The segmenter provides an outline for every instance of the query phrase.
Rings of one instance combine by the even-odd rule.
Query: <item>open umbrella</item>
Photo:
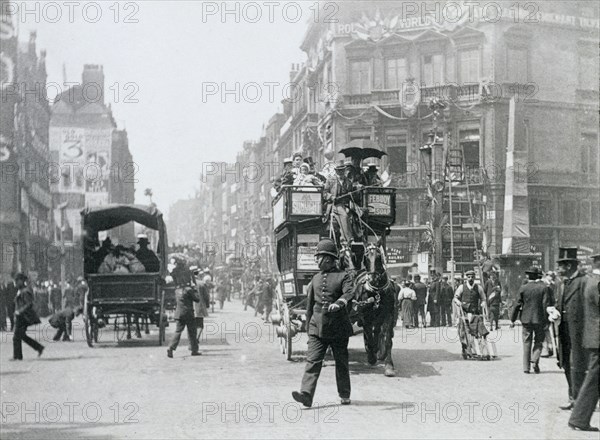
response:
[[[386,155],[387,153],[381,150],[378,144],[374,141],[367,139],[356,139],[349,142],[345,147],[340,150],[340,153],[343,153],[346,157],[350,157],[363,159],[373,157],[381,159],[383,155]]]

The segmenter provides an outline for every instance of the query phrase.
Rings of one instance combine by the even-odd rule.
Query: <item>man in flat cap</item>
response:
[[[522,324],[523,346],[523,370],[525,374],[530,374],[530,363],[533,367],[533,371],[537,374],[540,373],[539,362],[545,336],[545,328],[547,320],[546,309],[550,304],[550,294],[548,286],[541,280],[542,272],[538,266],[533,266],[525,271],[529,281],[519,289],[518,300],[516,305],[512,312],[511,319],[511,328],[513,328],[516,320],[519,319]],[[533,353],[532,350],[532,341],[533,343]]]
[[[600,330],[600,254],[592,255],[593,266],[592,273],[588,275],[583,293],[583,321],[574,323],[577,327],[577,332],[583,335],[582,344],[588,358],[587,373],[577,396],[568,424],[573,430],[590,431],[598,431],[597,427],[590,426],[590,421],[597,406],[599,395],[599,375],[600,371],[599,364]]]
[[[487,307],[485,294],[482,287],[475,282],[475,271],[470,270],[465,273],[467,281],[459,286],[454,295],[454,302],[458,307],[462,309],[468,321],[468,328],[464,328],[464,324],[463,320],[459,318],[459,334],[463,351],[463,356],[470,355],[468,340],[466,334],[467,330],[473,336],[477,338],[485,338],[489,332],[485,326],[482,315],[487,315]]]
[[[559,247],[558,272],[562,281],[558,291],[557,300],[555,306],[561,319],[558,327],[559,355],[559,364],[564,370],[568,385],[569,402],[559,408],[565,410],[571,410],[585,377],[585,373],[587,365],[586,352],[582,345],[582,331],[576,324],[583,321],[583,292],[586,282],[586,277],[578,269],[577,248],[573,247]],[[549,308],[550,319],[554,320],[553,308]]]
[[[336,264],[338,253],[334,242],[329,239],[322,239],[317,246],[316,256],[320,272],[313,277],[308,289],[307,311],[306,315],[308,324],[308,343],[307,362],[300,392],[296,391],[292,393],[293,399],[307,407],[312,405],[317,383],[327,348],[331,347],[335,361],[337,389],[342,405],[350,404],[350,395],[351,389],[349,369],[348,344],[349,338],[353,332],[346,306],[353,296],[353,283],[349,274],[339,269]]]

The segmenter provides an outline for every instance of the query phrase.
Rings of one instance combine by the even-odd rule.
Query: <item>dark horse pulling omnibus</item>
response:
[[[273,223],[276,245],[276,259],[280,274],[276,292],[276,310],[272,316],[283,354],[291,361],[293,339],[296,334],[307,330],[306,314],[308,286],[313,276],[319,271],[314,255],[319,239],[333,236],[332,222],[326,213],[322,187],[306,186],[284,186],[273,202]],[[355,282],[355,296],[351,316],[364,330],[365,345],[371,365],[384,360],[386,375],[393,376],[393,364],[391,356],[391,348],[395,318],[395,291],[385,271],[385,241],[395,220],[395,189],[371,186],[362,188],[347,195],[362,208],[361,227],[367,243],[352,244],[348,246],[338,246],[341,266],[353,275]],[[353,257],[353,249],[360,247],[359,259]]]
[[[83,234],[84,274],[89,287],[84,303],[84,319],[87,343],[91,347],[98,342],[98,330],[103,319],[110,316],[114,317],[116,327],[118,317],[127,317],[128,333],[130,316],[141,317],[146,323],[151,322],[159,327],[159,346],[165,341],[164,299],[164,281],[167,274],[167,240],[166,227],[161,212],[153,206],[112,204],[84,209],[81,213]],[[99,232],[119,227],[133,221],[158,232],[158,240],[156,252],[160,263],[159,272],[125,273],[94,273],[94,255],[99,244]]]

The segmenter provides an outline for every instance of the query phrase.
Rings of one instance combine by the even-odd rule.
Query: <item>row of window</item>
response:
[[[396,226],[410,226],[423,225],[430,220],[431,210],[429,202],[425,200],[419,200],[418,213],[412,212],[410,201],[396,201]],[[453,200],[452,207],[453,205],[453,225],[459,227],[464,223],[470,222],[472,212],[475,223],[480,222],[480,205],[474,204],[470,207],[468,201],[462,200]],[[449,209],[447,201],[444,204],[444,213],[448,213]],[[453,234],[460,240],[459,231]]]
[[[421,85],[432,86],[446,83],[446,76],[445,57],[441,52],[421,56],[420,63],[420,72],[411,72],[409,61],[406,57],[393,57],[384,59],[385,70],[384,75],[384,88],[388,90],[399,90],[409,77],[419,76]],[[350,94],[357,95],[370,93],[372,89],[373,67],[372,60],[351,60],[349,64],[350,84]],[[462,50],[458,52],[458,82],[462,84],[479,83],[481,73],[480,48]],[[509,77],[511,82],[527,82],[527,70],[520,65],[517,70]],[[522,59],[527,60],[527,54],[525,49],[525,53],[513,59],[517,62]]]
[[[557,211],[555,202],[550,199],[542,199],[532,198],[529,203],[530,221],[531,225],[553,225],[559,223],[560,225],[575,226],[579,225],[584,226],[600,226],[600,201],[580,200],[560,200]]]
[[[393,57],[384,59],[384,90],[399,90],[409,77],[419,77],[419,83],[426,86],[434,86],[447,83],[446,62],[445,55],[441,52],[420,56],[420,72],[411,72],[410,63],[408,57]],[[529,48],[522,46],[508,46],[506,53],[506,61],[505,76],[506,82],[513,83],[526,84],[531,81],[529,70],[530,62]],[[458,51],[458,73],[457,82],[461,84],[478,83],[481,78],[481,48],[471,48]],[[350,94],[354,95],[369,94],[373,87],[373,65],[372,60],[349,60]],[[597,57],[587,52],[578,53],[578,83],[580,89],[598,89],[598,70]]]
[[[404,133],[390,133],[385,135],[385,146],[387,154],[384,158],[382,164],[384,168],[389,164],[390,172],[402,174],[407,173],[409,160],[408,143],[408,134]],[[480,151],[481,147],[479,129],[459,129],[459,145],[464,153],[464,167],[471,182],[477,180],[481,176],[475,175],[480,171],[481,165]],[[582,133],[580,142],[581,168],[582,173],[593,176],[599,174],[600,147],[597,133]],[[372,139],[371,130],[360,130],[354,131],[350,129],[349,134],[349,141],[356,139]],[[423,131],[422,136],[422,143],[425,144],[429,135],[428,131]],[[415,161],[415,153],[410,160]],[[421,158],[417,156],[416,160],[420,162]],[[526,146],[531,141],[526,141]],[[410,171],[414,172],[414,168]]]
[[[408,137],[407,133],[391,133],[385,135],[385,145],[387,156],[385,156],[383,166],[385,167],[389,164],[389,171],[402,174],[407,172],[407,165],[409,161],[407,144],[408,142]],[[459,138],[460,146],[464,151],[464,164],[466,169],[471,170],[480,168],[480,136],[479,129],[459,130]],[[349,131],[349,141],[357,139],[371,139],[371,134],[369,130]],[[422,134],[422,144],[424,145],[428,140],[429,132],[425,130]],[[416,160],[421,161],[420,157]]]
[[[580,200],[561,200],[559,210],[555,210],[555,203],[549,199],[541,199],[531,198],[529,204],[530,223],[534,226],[553,225],[559,224],[569,226],[600,226],[600,201]],[[412,212],[409,201],[396,201],[396,226],[411,226],[422,225],[430,219],[430,204],[423,200],[419,202],[418,213]],[[464,201],[453,201],[453,223],[457,228],[462,224],[470,221],[471,215],[468,202]],[[471,207],[475,223],[480,222],[480,206],[475,204]],[[448,213],[447,202],[444,206],[444,212]]]

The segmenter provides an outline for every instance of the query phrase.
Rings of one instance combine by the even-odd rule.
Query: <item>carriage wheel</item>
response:
[[[85,294],[84,303],[84,321],[86,340],[89,347],[93,347],[94,340],[97,342],[97,328],[96,333],[94,336],[94,328],[93,321],[93,317],[91,311],[91,306],[89,303],[89,299],[88,297],[89,293],[89,289]]]
[[[164,301],[164,290],[161,289],[161,297],[159,318],[159,346],[163,346],[162,345],[166,338],[165,320],[163,318],[164,312],[165,314]]]

